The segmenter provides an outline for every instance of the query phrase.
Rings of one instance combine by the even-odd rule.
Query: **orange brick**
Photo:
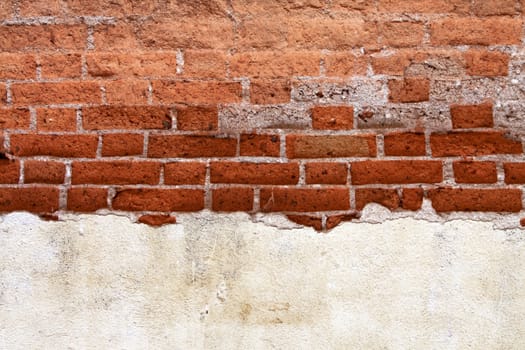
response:
[[[240,141],[240,155],[243,156],[273,157],[278,157],[280,154],[280,139],[278,135],[268,135],[246,134],[242,134]]]
[[[428,101],[430,92],[430,83],[428,79],[422,78],[406,78],[402,80],[388,80],[388,86],[390,91],[389,96],[389,100],[392,102],[408,103]]]
[[[123,156],[142,155],[143,151],[144,135],[140,134],[123,134],[120,133],[116,134],[109,134],[103,135],[102,142],[102,150],[101,155],[104,157],[119,156]]]
[[[493,162],[484,162],[462,161],[453,163],[454,176],[457,183],[497,183],[497,173],[496,164]]]
[[[36,183],[59,184],[63,184],[65,177],[65,164],[58,162],[42,161],[26,160],[24,163],[24,183]]]
[[[424,35],[424,27],[423,23],[417,22],[388,22],[383,24],[380,26],[381,38],[381,44],[385,46],[396,47],[409,47],[421,45]]]
[[[224,51],[210,50],[184,50],[184,67],[182,77],[203,78],[222,79],[226,78],[227,57]]]
[[[291,84],[290,80],[284,79],[252,79],[250,83],[250,99],[253,104],[273,104],[286,103],[290,102],[291,96]]]
[[[465,53],[465,55],[467,74],[475,76],[486,76],[490,77],[497,76],[507,76],[509,72],[509,64],[510,58],[508,54],[496,51],[474,50],[470,50]]]
[[[346,210],[350,209],[349,192],[347,188],[332,188],[312,189],[286,188],[275,187],[271,188],[262,188],[260,192],[260,207],[263,212],[313,212],[339,210]]]
[[[493,132],[463,132],[435,133],[431,135],[430,140],[433,157],[460,156],[476,156],[496,154],[521,154],[523,151],[522,142],[513,140],[505,136],[502,132],[495,131]]]
[[[368,58],[364,56],[358,56],[352,53],[344,52],[333,52],[323,56],[324,63],[327,76],[345,77],[358,76],[363,76],[367,74],[368,64]]]
[[[71,178],[72,184],[115,184],[119,185],[136,184],[145,184],[154,185],[159,184],[161,164],[156,162],[134,161],[92,161],[88,162],[72,162],[72,173]]]
[[[392,13],[390,12],[401,13],[450,13],[448,12],[457,13],[468,13],[470,8],[470,0],[379,0],[379,9],[381,12]]]
[[[400,184],[423,183],[439,183],[443,181],[442,164],[440,161],[421,161],[417,160],[399,161],[388,161],[364,161],[351,163],[351,176],[352,184],[358,185],[371,184]]]
[[[98,144],[98,137],[95,135],[48,135],[26,134],[13,134],[10,139],[11,151],[15,156],[39,156],[72,157],[95,158]]]
[[[29,83],[13,84],[11,88],[13,99],[13,103],[19,105],[39,105],[58,104],[81,103],[101,103],[101,95],[100,86],[95,82],[58,82],[56,83]]]
[[[101,106],[99,107],[87,107],[82,109],[83,128],[87,130],[100,130],[123,129],[137,129],[141,130],[148,129],[171,129],[171,120],[170,109],[165,107],[149,106],[138,106],[134,107],[122,106]]]
[[[144,52],[140,53],[93,53],[87,55],[86,60],[89,74],[94,77],[140,78],[145,77],[175,77],[177,74],[177,61],[175,52]]]
[[[42,131],[77,131],[76,111],[75,109],[59,108],[52,109],[48,108],[37,108],[37,130]]]
[[[505,15],[514,15],[519,14],[519,8],[516,0],[474,0],[472,8],[475,15],[480,16]]]
[[[293,134],[287,136],[286,141],[288,158],[322,158],[345,157],[376,157],[376,146],[375,135],[328,135],[324,136],[304,135]]]
[[[218,137],[203,135],[151,135],[149,138],[149,143],[148,156],[153,158],[172,157],[197,158],[198,157],[232,157],[236,155],[237,147],[237,139],[229,137]]]
[[[238,162],[211,162],[211,183],[258,184],[282,185],[291,184],[297,184],[299,179],[299,168],[298,163],[260,163]]]
[[[430,189],[428,196],[432,203],[433,208],[438,212],[468,211],[499,212],[519,212],[522,208],[521,190],[517,189],[471,189],[449,188]]]
[[[353,107],[343,106],[316,106],[312,108],[312,125],[313,129],[336,130],[344,130],[353,129],[353,116],[354,112]]]
[[[21,162],[3,158],[5,159],[0,159],[0,184],[16,184],[19,182],[20,172],[20,163]]]
[[[177,130],[187,130],[196,131],[200,130],[205,131],[217,130],[218,126],[218,111],[217,107],[191,106],[182,106],[177,108]]]
[[[177,162],[175,163],[169,163],[165,164],[164,171],[164,183],[168,185],[204,185],[205,181],[206,173],[206,163],[196,162]]]
[[[41,55],[40,58],[41,72],[42,78],[48,79],[49,78],[79,78],[81,75],[81,71],[82,59],[80,54],[72,53],[70,54],[57,54]]]
[[[30,113],[28,109],[0,109],[0,129],[28,129],[30,126]]]
[[[93,33],[94,43],[96,50],[127,50],[134,49],[132,50],[140,49],[141,45],[135,34],[135,28],[132,24],[128,24],[120,22],[116,24],[102,25],[96,25]]]
[[[24,188],[0,188],[0,212],[26,211],[36,213],[52,213],[59,209],[59,192],[58,188],[50,187],[28,187]]]
[[[493,103],[488,101],[481,104],[475,105],[451,105],[450,110],[453,128],[457,129],[466,128],[480,128],[485,127],[489,128],[493,127]]]
[[[385,155],[390,156],[422,156],[426,155],[425,137],[423,133],[399,132],[391,133],[384,136],[384,149]]]
[[[0,53],[0,79],[16,79],[20,80],[29,79],[36,79],[36,61],[34,55],[28,54]]]
[[[240,77],[244,76],[273,78],[297,76],[318,76],[320,72],[320,54],[315,52],[307,51],[285,51],[281,52],[271,51],[259,51],[257,52],[247,52],[235,54],[231,59],[230,66],[230,70],[233,77]]]
[[[525,182],[525,163],[504,163],[505,179],[505,183],[508,184],[524,184]]]
[[[209,104],[228,103],[241,102],[242,93],[241,82],[219,81],[152,81],[154,101],[157,103],[166,104],[182,103],[180,104]]]
[[[85,49],[87,38],[87,27],[84,25],[58,25],[50,24],[48,25],[18,25],[0,26],[0,41],[2,44],[2,51],[9,51],[36,50],[55,50],[60,49],[77,50],[81,50]]]
[[[117,80],[113,81],[104,82],[103,85],[105,89],[106,99],[109,104],[134,105],[144,105],[148,103],[148,96],[149,82],[142,80]]]

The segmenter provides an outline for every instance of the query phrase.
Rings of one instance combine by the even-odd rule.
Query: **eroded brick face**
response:
[[[206,1],[38,1],[9,1],[0,6],[0,115],[1,143],[0,212],[24,210],[44,215],[102,210],[133,212],[140,222],[156,226],[175,223],[177,212],[208,210],[282,213],[294,222],[322,230],[359,217],[359,211],[372,202],[396,211],[419,210],[427,199],[438,212],[467,211],[513,212],[522,211],[522,192],[525,181],[523,150],[525,95],[522,88],[525,65],[522,0],[471,0],[285,1],[218,0]]]

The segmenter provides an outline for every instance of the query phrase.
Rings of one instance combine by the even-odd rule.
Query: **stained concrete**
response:
[[[495,227],[494,222],[447,218],[395,217],[374,210],[375,221],[367,219],[368,207],[361,222],[346,223],[325,234],[295,225],[278,216],[251,217],[246,214],[219,215],[206,212],[178,216],[178,224],[155,229],[115,215],[70,216],[58,222],[47,222],[27,213],[13,213],[0,218],[0,349],[441,349],[525,349],[525,231],[518,228],[504,229]]]

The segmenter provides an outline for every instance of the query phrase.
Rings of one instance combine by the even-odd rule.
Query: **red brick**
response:
[[[8,19],[13,17],[15,14],[15,9],[14,11],[15,6],[13,0],[5,0],[0,2],[0,20]]]
[[[109,104],[132,105],[144,105],[148,104],[148,94],[149,85],[148,81],[140,80],[117,80],[113,81],[103,82],[106,94],[106,99]]]
[[[322,218],[320,217],[305,215],[287,215],[288,220],[289,220],[300,225],[311,227],[318,231],[322,231]]]
[[[57,188],[49,187],[26,187],[24,188],[0,188],[0,211],[2,212],[25,211],[37,213],[52,213],[59,209],[59,191]]]
[[[250,99],[253,104],[277,104],[290,102],[291,96],[291,84],[290,80],[284,79],[258,79],[254,80],[252,79],[250,83]]]
[[[237,162],[211,162],[211,183],[218,183],[256,184],[269,184],[276,185],[297,184],[299,179],[299,167],[298,163],[259,163]]]
[[[399,184],[422,183],[439,183],[443,181],[442,164],[440,161],[429,161],[408,160],[404,161],[366,161],[351,163],[351,174],[352,184],[358,185],[371,184]]]
[[[505,17],[485,18],[476,18],[467,17],[463,18],[447,18],[434,21],[431,25],[431,43],[434,45],[506,45],[519,44],[521,41],[522,23],[521,19]]]
[[[227,137],[220,137],[200,135],[193,135],[189,136],[181,135],[152,135],[149,139],[149,143],[148,156],[153,158],[174,157],[194,158],[199,157],[232,157],[236,155],[237,141],[235,138]]]
[[[503,133],[498,131],[492,132],[463,132],[435,133],[431,135],[430,140],[433,157],[461,156],[476,156],[496,154],[521,154],[523,150],[521,142],[512,139],[508,137]]]
[[[465,53],[466,69],[468,74],[474,76],[485,76],[489,77],[500,76],[507,76],[509,72],[509,64],[510,58],[508,54],[496,51],[476,50],[470,50]]]
[[[0,104],[5,105],[7,102],[7,92],[5,84],[0,83]]]
[[[180,18],[176,21],[170,20],[168,21],[147,23],[139,28],[139,39],[145,47],[153,49],[174,49],[181,48],[204,49],[228,49],[233,47],[234,32],[233,21],[225,17],[223,18],[216,18],[212,21],[205,19],[188,19]]]
[[[235,11],[243,15],[249,15],[253,16],[258,15],[268,15],[272,18],[277,15],[296,13],[304,14],[304,12],[309,13],[312,11],[317,14],[324,6],[325,0],[302,0],[298,1],[280,0],[267,1],[247,0],[236,1],[232,2]]]
[[[243,77],[245,76],[257,78],[261,77],[266,78],[288,78],[294,76],[318,76],[320,72],[320,53],[309,51],[284,51],[280,52],[272,51],[259,51],[255,52],[245,52],[236,54],[231,58],[230,67],[232,77]]]
[[[24,183],[36,183],[59,184],[63,184],[65,179],[66,170],[64,164],[59,162],[45,161],[26,160],[24,163]]]
[[[218,126],[218,111],[217,107],[195,106],[182,106],[177,108],[177,130],[202,131],[206,131],[217,130]]]
[[[428,195],[434,209],[438,212],[469,211],[498,212],[519,212],[522,208],[521,190],[517,189],[476,189],[440,188],[431,190]]]
[[[13,103],[19,105],[38,105],[61,104],[90,103],[101,103],[101,93],[99,84],[95,82],[59,82],[55,83],[31,83],[13,84],[11,88],[13,97]]]
[[[164,183],[167,185],[204,185],[205,181],[206,173],[206,163],[194,162],[178,162],[176,163],[169,163],[165,164],[164,169]]]
[[[25,134],[13,134],[10,139],[11,151],[15,156],[44,156],[93,158],[95,157],[99,138],[95,135],[47,135]]]
[[[416,211],[421,209],[424,195],[424,191],[420,188],[406,188],[402,190],[401,205],[403,209],[408,210]]]
[[[472,8],[473,12],[477,16],[481,16],[504,15],[514,15],[519,14],[519,8],[516,0],[474,0]]]
[[[350,208],[349,199],[349,191],[345,188],[302,189],[298,188],[283,188],[275,187],[273,188],[263,188],[260,192],[260,207],[263,212],[311,212],[341,210],[347,210]]]
[[[172,104],[176,103],[187,104],[208,104],[229,103],[240,102],[242,97],[242,87],[240,82],[222,81],[156,81],[152,82],[154,101],[161,104]]]
[[[426,155],[425,135],[423,133],[415,132],[394,132],[396,133],[391,133],[384,136],[384,151],[386,156],[422,156]]]
[[[259,50],[270,49],[283,49],[287,47],[286,42],[288,27],[286,20],[272,16],[262,15],[253,16],[245,17],[238,27],[239,38],[238,39],[238,44],[242,51],[255,49]]]
[[[120,133],[118,134],[107,134],[102,136],[102,150],[101,154],[103,157],[120,156],[125,156],[142,155],[143,153],[144,135],[140,134],[124,134]]]
[[[36,61],[34,55],[28,54],[0,53],[0,79],[16,79],[20,80],[29,79],[36,79]]]
[[[427,56],[424,54],[418,52],[414,50],[399,50],[401,51],[388,52],[388,54],[382,53],[379,55],[373,55],[371,58],[371,64],[375,74],[400,75],[404,75],[405,71],[410,65],[414,61],[415,61],[422,56]]]
[[[379,0],[379,9],[381,12],[392,13],[390,12],[399,13],[453,13],[468,13],[470,8],[470,0]]]
[[[389,101],[394,102],[407,103],[428,101],[430,92],[430,83],[428,79],[424,78],[406,78],[402,80],[388,80],[389,96]]]
[[[505,179],[505,183],[510,184],[524,184],[525,182],[525,163],[504,163]]]
[[[99,0],[95,1],[75,0],[67,0],[67,8],[71,16],[108,16],[115,17],[135,15],[149,15],[154,11],[157,5],[157,1],[122,0]]]
[[[302,18],[296,17],[294,20],[289,22],[289,27],[287,35],[287,43],[289,47],[294,48],[341,50],[359,47],[373,47],[377,46],[378,29],[375,23],[366,21],[361,18],[347,18],[343,19],[323,18],[310,18],[306,17]],[[274,21],[274,26],[281,26],[283,22],[278,21]]]
[[[248,212],[253,210],[253,198],[254,196],[252,188],[237,188],[232,187],[228,188],[221,188],[212,190],[212,209],[215,211],[232,212],[239,211],[243,211]]]
[[[493,121],[493,102],[485,102],[477,105],[451,105],[450,110],[452,121],[453,129],[470,128],[491,128],[494,126]]]
[[[138,222],[149,225],[150,226],[158,227],[169,224],[175,224],[176,222],[176,218],[170,215],[160,215],[162,214],[155,215],[151,214],[149,215],[143,215],[138,218]]]
[[[61,14],[61,4],[60,0],[32,0],[30,1],[23,1],[19,2],[19,12],[21,17],[29,17],[52,16],[57,16]]]
[[[493,162],[483,162],[463,161],[453,162],[454,177],[455,177],[456,183],[497,183],[497,173],[496,164]]]
[[[72,167],[72,173],[71,178],[72,184],[114,184],[118,185],[137,184],[145,184],[154,185],[159,184],[161,164],[154,162],[126,161],[92,161],[90,162],[73,162]]]
[[[110,106],[102,106],[100,107],[91,107],[83,108],[82,112],[83,126],[85,130],[100,130],[123,129],[137,129],[141,130],[148,129],[171,129],[171,120],[170,109],[165,107],[142,106],[132,107]]]
[[[381,40],[381,44],[385,46],[394,47],[409,47],[421,45],[424,34],[424,24],[420,22],[388,22],[383,24],[380,26]]]
[[[95,26],[94,33],[93,32],[94,43],[97,50],[105,50],[109,51],[114,50],[135,50],[140,49],[141,45],[139,40],[135,35],[135,28],[133,24],[127,23],[117,22],[117,24],[99,25]]]
[[[176,52],[143,52],[139,53],[93,53],[87,55],[86,60],[89,74],[94,77],[140,78],[145,77],[175,77],[177,74],[177,67]]]
[[[288,158],[324,158],[347,157],[376,157],[376,143],[374,135],[332,135],[318,136],[293,134],[286,137],[287,154]]]
[[[182,77],[200,78],[223,79],[226,77],[227,61],[227,57],[225,52],[214,50],[186,50],[184,53],[184,67]]]
[[[280,157],[280,139],[279,135],[269,135],[247,134],[242,134],[240,140],[240,155],[243,156],[271,157]]]
[[[356,210],[362,210],[368,203],[376,203],[381,205],[391,210],[394,210],[400,207],[401,203],[401,200],[398,193],[395,189],[368,188],[367,188],[359,188],[355,190]]]
[[[20,170],[20,165],[19,161],[15,161],[8,159],[0,159],[0,183],[5,184],[16,184],[19,182]]]
[[[0,109],[0,129],[28,129],[30,126],[30,114],[29,110],[25,109]]]
[[[82,212],[93,212],[98,210],[107,208],[107,198],[108,196],[107,189],[101,188],[92,188],[76,187],[68,190],[67,201],[67,209],[71,211]]]
[[[313,129],[336,130],[342,130],[353,129],[353,122],[354,112],[353,107],[343,106],[316,106],[312,108],[312,125]]]
[[[54,78],[80,78],[82,73],[82,59],[81,54],[73,53],[67,54],[53,54],[41,55],[40,58],[41,74],[43,79]]]
[[[75,109],[57,108],[52,109],[44,108],[37,108],[37,131],[77,131],[76,111]]]
[[[305,179],[307,184],[347,184],[348,171],[346,163],[315,162],[310,162],[305,165],[306,177]]]
[[[75,25],[51,24],[49,25],[16,25],[0,26],[0,41],[2,44],[2,51],[9,51],[38,50],[49,50],[53,51],[58,49],[81,50],[85,49],[87,38],[87,27],[84,25]]]
[[[351,221],[360,217],[360,214],[356,212],[353,213],[338,215],[327,216],[326,221],[326,225],[325,230],[330,230],[334,228],[340,224],[340,223],[348,221]]]
[[[112,206],[114,210],[133,211],[159,211],[164,212],[175,211],[186,212],[199,211],[204,209],[204,191],[192,189],[124,189],[117,192],[113,199]]]
[[[323,59],[327,76],[346,77],[359,76],[363,76],[367,74],[368,64],[368,58],[364,56],[358,56],[352,53],[346,52],[332,52],[323,56]]]

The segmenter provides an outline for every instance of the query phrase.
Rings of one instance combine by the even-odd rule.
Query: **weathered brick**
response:
[[[41,50],[56,50],[60,49],[77,50],[81,50],[85,49],[87,38],[87,27],[83,25],[48,24],[50,25],[12,25],[0,26],[0,41],[2,44],[2,51]]]
[[[391,210],[394,210],[399,208],[401,204],[401,199],[396,189],[369,188],[357,188],[355,192],[356,210],[362,210],[368,203],[376,203],[381,205]]]
[[[80,212],[93,212],[98,210],[107,208],[107,198],[108,196],[107,189],[101,188],[96,188],[76,187],[68,189],[67,200],[67,209],[71,211]]]
[[[493,121],[493,104],[490,100],[483,103],[475,105],[459,105],[457,104],[451,105],[450,110],[452,121],[453,129],[472,128],[484,128],[482,127],[490,128],[494,126]]]
[[[519,8],[518,4],[516,0],[474,0],[472,7],[473,13],[477,16],[482,16],[505,15],[514,15],[519,14]]]
[[[0,3],[0,20],[2,20],[12,18],[15,14],[15,9],[14,0],[5,0],[1,2]]]
[[[492,162],[464,161],[458,161],[453,163],[453,167],[454,175],[456,183],[497,183],[497,173],[496,164]]]
[[[138,222],[149,225],[150,226],[158,227],[169,224],[175,224],[176,222],[176,218],[168,214],[164,215],[160,214],[150,214],[146,215],[142,215],[138,218]]]
[[[309,135],[291,134],[286,137],[287,154],[288,158],[323,158],[346,157],[376,157],[376,146],[375,135],[329,135],[319,136]]]
[[[187,158],[204,157],[232,157],[236,155],[237,141],[235,138],[227,137],[220,137],[201,135],[152,135],[149,139],[149,143],[148,156],[153,158],[174,157],[183,157]]]
[[[291,84],[290,80],[284,79],[252,79],[250,82],[250,101],[254,104],[273,104],[286,103],[290,102],[291,96]]]
[[[0,159],[0,183],[5,184],[16,184],[19,182],[20,170],[20,163],[21,162],[7,159]]]
[[[470,6],[470,0],[379,0],[379,9],[381,12],[407,13],[458,13],[465,14],[469,12]]]
[[[406,188],[402,190],[401,205],[403,209],[415,211],[421,209],[424,195],[423,189],[419,188]]]
[[[36,183],[59,184],[63,184],[65,179],[66,170],[64,164],[59,162],[46,161],[26,160],[24,163],[24,183]]]
[[[55,83],[25,83],[13,84],[11,88],[13,99],[13,103],[19,105],[38,105],[61,104],[88,103],[101,103],[101,93],[99,84],[95,82],[59,82]]]
[[[314,129],[337,130],[344,130],[353,128],[353,120],[354,112],[353,107],[345,106],[316,106],[312,108],[312,126]]]
[[[310,162],[305,165],[305,171],[306,173],[305,180],[307,184],[346,184],[347,182],[348,172],[347,163],[316,162]]]
[[[77,114],[75,109],[59,108],[39,108],[36,110],[37,114],[37,131],[77,131]]]
[[[82,109],[83,128],[87,130],[124,129],[171,129],[171,120],[170,109],[165,107],[142,106],[132,107],[108,106],[103,106],[99,107],[88,107]]]
[[[243,156],[271,157],[278,157],[280,154],[280,140],[279,135],[270,135],[248,134],[242,134],[240,140],[240,155]]]
[[[23,188],[0,188],[0,212],[25,211],[39,213],[52,213],[59,209],[59,189],[52,187],[25,187]]]
[[[158,2],[154,1],[126,0],[99,0],[95,1],[73,0],[66,0],[68,12],[74,16],[115,16],[115,17],[135,15],[148,15],[155,10]]]
[[[335,215],[327,216],[326,219],[326,223],[325,228],[326,230],[330,230],[335,227],[339,225],[340,223],[353,220],[359,218],[360,214],[358,212],[354,212],[349,214]]]
[[[255,77],[274,78],[298,76],[318,76],[320,72],[320,53],[313,51],[287,51],[282,52],[270,51],[244,52],[233,55],[230,62],[230,72],[233,77],[240,77],[244,76]]]
[[[11,151],[15,156],[39,156],[72,157],[95,158],[99,138],[95,135],[49,135],[27,134],[13,134],[10,139]]]
[[[432,203],[433,208],[438,212],[468,211],[499,212],[518,212],[522,209],[521,190],[517,189],[473,189],[451,188],[441,188],[428,191],[428,196]]]
[[[238,162],[211,162],[211,183],[257,184],[288,185],[297,184],[299,179],[299,167],[298,163],[260,163]]]
[[[7,93],[6,86],[7,85],[0,83],[0,104],[5,105],[7,102]]]
[[[323,58],[325,69],[325,74],[328,76],[342,77],[363,76],[367,74],[368,64],[368,57],[347,52],[331,52],[324,55]]]
[[[489,77],[500,76],[507,76],[509,72],[509,64],[510,58],[508,54],[496,51],[474,50],[470,50],[465,53],[466,67],[468,74],[474,76],[485,76]]]
[[[28,109],[0,109],[0,129],[28,129],[30,126],[30,113]]]
[[[434,45],[506,45],[519,44],[521,41],[521,35],[522,19],[503,17],[486,18],[482,19],[478,18],[467,17],[463,18],[448,18],[436,20],[431,25],[431,43]]]
[[[21,17],[29,17],[52,16],[56,16],[62,13],[60,0],[33,0],[29,1],[20,1],[18,5],[19,11]]]
[[[227,59],[226,53],[222,51],[212,50],[184,50],[184,67],[182,75],[183,77],[216,79],[223,79],[226,77]]]
[[[272,188],[262,188],[260,192],[260,207],[263,212],[312,212],[338,210],[348,210],[350,206],[348,189],[344,188],[303,189],[299,188],[285,188],[276,187]]]
[[[140,78],[145,77],[175,77],[177,74],[177,63],[176,52],[142,52],[138,53],[94,53],[88,54],[86,58],[88,73],[94,77]]]
[[[253,210],[254,192],[252,188],[240,188],[231,187],[227,188],[212,189],[212,209],[215,211],[231,212],[240,211],[249,211]]]
[[[102,140],[102,149],[101,154],[103,157],[120,156],[127,156],[142,155],[143,153],[144,135],[140,134],[127,134],[120,133],[116,134],[109,134],[103,135]]]
[[[105,89],[106,99],[109,104],[122,105],[148,105],[149,85],[148,81],[140,80],[115,80],[113,81],[107,81],[102,83]]]
[[[199,211],[204,209],[204,191],[192,189],[124,189],[118,191],[113,199],[112,204],[113,209],[127,211],[157,211],[166,212],[173,211],[186,212]]]
[[[218,126],[218,110],[216,106],[181,106],[176,109],[177,113],[177,130],[202,131],[208,131],[217,130]]]
[[[166,104],[172,104],[176,103],[185,104],[206,104],[229,103],[240,102],[242,95],[242,87],[240,82],[222,81],[152,81],[154,99],[155,103]]]
[[[302,215],[287,215],[288,220],[303,226],[308,226],[313,228],[318,231],[322,231],[322,218],[318,216]]]
[[[510,184],[524,184],[525,182],[525,163],[504,163],[505,179],[505,183]]]
[[[382,45],[392,47],[411,47],[420,45],[422,42],[424,34],[424,24],[420,22],[388,22],[380,24],[381,42]]]
[[[167,185],[204,185],[205,181],[206,173],[206,163],[198,162],[177,162],[175,163],[169,163],[165,164],[164,169],[164,183]]]
[[[439,183],[443,181],[442,165],[441,161],[411,160],[388,161],[371,161],[353,162],[350,167],[352,184],[358,185],[371,184],[395,184],[428,183]]]
[[[115,24],[99,25],[95,26],[93,35],[95,48],[98,50],[135,50],[140,49],[141,45],[135,34],[135,28],[134,24],[118,22]]]
[[[476,156],[496,154],[521,154],[523,150],[521,142],[508,138],[504,133],[497,131],[489,132],[463,132],[435,133],[431,135],[430,140],[431,149],[433,157],[460,156]]]
[[[424,133],[416,132],[396,132],[384,135],[384,151],[385,155],[390,156],[422,156],[426,155],[426,150],[425,137]]]
[[[28,54],[4,53],[0,53],[0,79],[11,79],[15,80],[34,79],[36,78],[36,60],[34,55]]]
[[[394,102],[407,103],[428,101],[430,92],[430,83],[428,79],[422,78],[406,78],[402,80],[388,80],[389,96],[389,101]]]
[[[41,76],[45,79],[62,78],[77,78],[81,77],[82,72],[82,58],[81,54],[75,53],[71,53],[67,54],[50,54],[40,55]]]
[[[88,162],[72,162],[72,173],[71,178],[72,184],[113,184],[117,185],[138,184],[145,184],[154,185],[159,183],[161,166],[160,163],[152,162],[128,161],[92,161]]]

